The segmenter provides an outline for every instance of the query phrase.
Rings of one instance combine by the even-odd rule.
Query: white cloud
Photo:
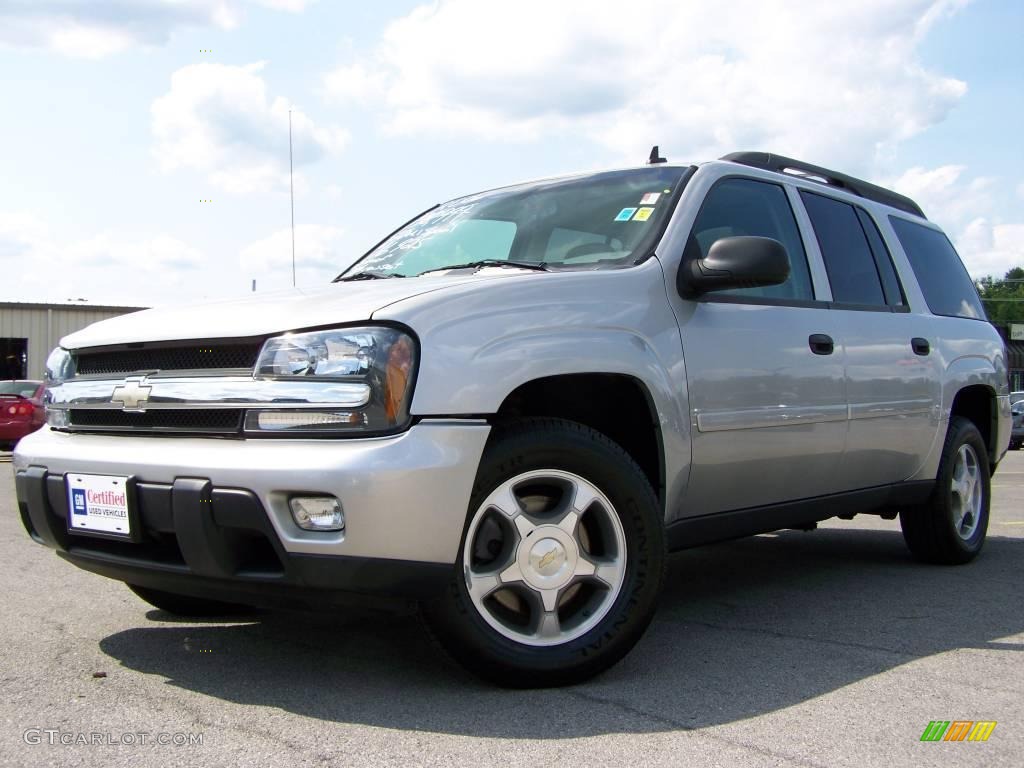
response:
[[[298,13],[303,12],[308,6],[313,4],[317,0],[252,0],[255,4],[276,10]]]
[[[952,13],[964,3],[941,0],[868,0],[853,4],[811,2],[765,3],[755,0],[712,4],[659,0],[631,7],[609,0],[526,0],[498,5],[467,0],[444,0],[417,8],[388,27],[373,52],[324,76],[324,90],[341,100],[377,100],[387,129],[398,134],[465,134],[499,140],[532,140],[550,136],[583,136],[624,157],[641,158],[655,142],[674,157],[701,159],[737,149],[767,149],[862,171],[901,142],[942,120],[965,92],[965,83],[925,69],[917,56],[917,46],[935,21]]]
[[[167,297],[183,293],[197,293],[194,285],[205,262],[202,252],[170,235],[162,234],[146,237],[130,236],[112,232],[102,232],[81,240],[60,241],[50,235],[50,229],[38,218],[24,213],[0,211],[0,273],[7,275],[0,293],[6,300],[58,300],[83,297],[98,303],[112,301],[121,304],[153,305],[167,301]]]
[[[154,154],[163,171],[189,168],[205,172],[211,184],[233,194],[288,186],[288,139],[289,103],[283,96],[270,100],[262,75],[263,63],[235,66],[202,62],[184,67],[172,74],[170,91],[154,101],[151,107]],[[319,126],[300,110],[293,108],[291,116],[295,167],[299,167],[342,149],[348,141],[348,134],[341,128]]]
[[[240,14],[237,3],[226,0],[110,0],[106,2],[69,2],[65,0],[15,0],[0,4],[0,44],[21,47],[46,47],[68,56],[86,58],[99,58],[117,53],[135,45],[154,46],[166,44],[176,30],[191,27],[211,27],[229,30],[238,24]]]
[[[343,230],[337,227],[312,224],[296,225],[295,244],[297,282],[299,286],[325,283],[345,269],[359,254],[351,253],[343,248]],[[246,279],[257,279],[257,287],[285,287],[291,285],[292,245],[291,228],[282,228],[242,249],[239,261]]]
[[[44,47],[70,57],[96,59],[115,54],[135,46],[158,46],[166,44],[179,29],[205,27],[227,30],[237,27],[243,16],[246,3],[241,0],[85,0],[5,0],[0,6],[0,45],[19,47]],[[249,0],[255,5],[286,12],[300,13],[317,0]]]
[[[944,228],[955,244],[970,273],[976,277],[991,275],[1000,277],[1013,267],[1024,266],[1024,224],[1004,221],[990,213],[995,207],[999,186],[997,180],[986,177],[969,178],[963,165],[947,165],[931,169],[916,167],[909,169],[899,177],[882,183],[911,197],[920,204],[928,217]]]

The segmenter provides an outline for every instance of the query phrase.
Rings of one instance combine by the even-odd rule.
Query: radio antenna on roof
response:
[[[663,163],[668,163],[667,158],[661,157],[659,153],[659,145],[653,145],[647,164],[651,165]]]

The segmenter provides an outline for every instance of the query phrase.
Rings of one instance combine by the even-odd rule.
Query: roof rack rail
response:
[[[775,154],[763,152],[737,152],[724,155],[721,160],[777,172],[806,177],[846,190],[861,197],[925,218],[923,210],[910,198],[890,190],[844,174],[821,167]]]

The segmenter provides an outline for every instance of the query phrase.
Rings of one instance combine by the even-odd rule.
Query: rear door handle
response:
[[[915,354],[921,356],[927,356],[930,352],[930,344],[928,340],[920,337],[916,337],[911,340],[912,348]]]
[[[811,334],[808,340],[810,349],[814,354],[821,355],[829,355],[833,353],[834,349],[834,341],[828,334]]]

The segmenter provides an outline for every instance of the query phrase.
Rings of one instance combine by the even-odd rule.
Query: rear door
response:
[[[925,460],[938,428],[941,373],[927,316],[911,313],[889,252],[874,220],[863,207],[815,191],[801,190],[800,197],[810,220],[827,273],[833,297],[832,307],[845,345],[846,386],[849,405],[849,429],[839,478],[843,491],[900,482],[912,476]]]
[[[765,180],[730,175],[716,181],[706,194],[689,233],[682,261],[705,256],[713,243],[723,237],[750,235],[775,238],[788,249],[792,274],[784,285],[710,293],[696,301],[682,300],[673,285],[669,290],[682,336],[691,422],[692,461],[683,517],[817,496],[835,491],[846,430],[843,354],[839,323],[825,301],[817,300],[812,275],[792,205],[793,190]]]

